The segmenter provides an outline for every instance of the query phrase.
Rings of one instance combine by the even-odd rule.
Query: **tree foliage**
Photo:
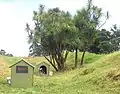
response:
[[[100,23],[101,19],[103,16],[102,9],[97,7],[98,6],[94,6],[92,3],[92,0],[88,0],[88,4],[87,7],[84,8],[78,11],[77,12],[77,13],[74,18],[75,20],[75,25],[79,30],[79,36],[78,36],[81,41],[81,46],[83,53],[81,60],[81,65],[83,65],[84,61],[84,57],[85,53],[94,42],[96,38],[98,31],[98,29],[102,27],[105,23],[106,21],[109,17],[108,12],[106,13],[105,20],[102,24]]]
[[[78,65],[78,53],[79,51],[83,52],[81,59],[81,63],[79,64],[83,65],[84,63],[84,59],[85,53],[86,51],[99,54],[100,53],[108,53],[119,50],[120,48],[119,40],[120,30],[116,25],[113,26],[110,31],[109,31],[105,29],[99,29],[105,24],[109,17],[109,13],[108,12],[104,13],[103,14],[102,9],[92,4],[92,0],[88,0],[88,2],[87,6],[77,11],[76,15],[72,16],[71,15],[67,10],[67,12],[59,9],[60,8],[51,8],[47,10],[45,10],[45,6],[44,5],[40,5],[38,11],[33,11],[33,16],[34,28],[31,29],[30,25],[27,22],[26,26],[26,30],[28,33],[28,42],[30,45],[30,55],[39,56],[44,56],[55,69],[57,71],[64,71],[65,69],[65,63],[68,55],[70,51],[75,51],[75,67],[79,66]]]
[[[100,30],[95,41],[91,47],[89,48],[88,52],[97,53],[95,54],[106,53],[110,53],[116,51],[118,51],[120,48],[120,36],[119,38],[120,34],[120,28],[117,27],[117,25],[113,25],[110,31],[109,31],[105,29]]]
[[[56,70],[57,71],[63,71],[65,67],[65,63],[68,53],[70,45],[70,43],[73,39],[74,33],[76,30],[76,29],[73,23],[72,17],[69,12],[66,12],[62,11],[58,8],[56,8],[50,9],[46,11],[45,12],[43,4],[42,6],[41,4],[38,12],[34,12],[34,15],[33,20],[35,24],[35,26],[34,30],[31,30],[28,24],[25,26],[27,27],[26,29],[28,33],[29,37],[29,42],[31,43],[31,47],[34,53],[38,55],[40,55],[36,53],[38,50],[42,52],[46,52],[48,55],[48,57],[44,55],[44,56]],[[40,50],[41,49],[43,50]]]
[[[13,57],[13,54],[7,53],[5,50],[1,49],[0,51],[0,55],[6,56],[10,56]]]

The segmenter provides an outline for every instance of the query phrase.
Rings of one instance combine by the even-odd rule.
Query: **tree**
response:
[[[99,30],[96,38],[93,44],[92,45],[91,47],[90,45],[90,49],[89,47],[88,52],[99,54],[102,53],[108,53],[112,52],[112,45],[110,41],[111,41],[111,32],[106,30],[107,29],[101,29],[103,30]]]
[[[81,61],[81,65],[85,64],[84,63],[84,56],[86,51],[93,43],[96,37],[98,29],[102,27],[106,22],[109,17],[108,12],[106,13],[105,20],[102,24],[100,23],[101,19],[103,16],[102,9],[97,7],[98,6],[94,6],[92,3],[92,0],[88,0],[88,4],[87,7],[82,9],[83,10],[77,11],[77,13],[74,18],[75,20],[75,25],[79,30],[79,39],[80,39],[82,43],[81,42],[82,47],[83,55],[82,53]]]
[[[77,38],[76,38],[74,42],[75,42],[74,46],[75,45],[74,49],[75,47],[75,68],[77,68],[78,64],[78,52],[79,48],[80,44],[79,46],[80,42],[79,38]],[[77,35],[75,36],[77,37]]]
[[[7,54],[5,50],[1,49],[0,51],[0,55],[13,57],[13,54],[8,53]]]
[[[37,45],[41,45],[42,52],[43,51],[48,53],[48,56],[44,56],[50,63],[55,69],[57,71],[64,71],[65,67],[65,62],[67,58],[67,56],[69,52],[70,42],[71,41],[73,40],[72,35],[73,37],[76,28],[75,27],[73,23],[72,18],[69,12],[66,12],[62,11],[58,8],[56,8],[50,9],[46,11],[45,12],[43,4],[42,6],[41,4],[38,12],[34,12],[34,15],[33,20],[35,24],[34,30],[31,30],[29,25],[27,23],[26,27],[27,27],[26,29],[28,33],[29,39],[29,43],[31,43],[35,45],[35,42]],[[37,54],[35,51],[34,52]],[[36,50],[36,47],[35,48]]]
[[[120,28],[118,28],[116,24],[112,26],[114,27],[111,28],[111,39],[110,43],[112,44],[112,48],[114,48],[111,50],[116,51],[118,51],[120,48]]]
[[[120,34],[120,30],[117,26],[116,24],[112,26],[111,31],[107,31],[106,29],[103,29],[99,31],[96,39],[94,43],[88,50],[90,52],[95,53],[99,53],[97,54],[102,53],[110,53],[116,51],[118,51],[120,48],[120,36],[119,38]]]
[[[75,68],[79,67],[78,66],[78,52],[81,47],[81,42],[79,38],[78,37],[79,33],[77,28],[77,30],[76,35],[74,41],[73,42],[75,43],[72,44],[74,48],[73,48],[75,51]]]
[[[0,53],[1,55],[5,55],[6,53],[6,51],[2,49],[1,48]]]

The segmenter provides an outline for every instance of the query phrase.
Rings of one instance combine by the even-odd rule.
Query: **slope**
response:
[[[9,67],[7,63],[3,60],[4,59],[0,57],[0,67],[1,65],[0,70],[0,77],[3,78],[1,77],[6,77],[7,75],[8,73],[9,75]]]
[[[4,94],[120,94],[120,63],[119,65],[120,57],[120,52],[115,52],[108,55],[104,55],[96,57],[94,55],[86,57],[86,62],[89,62],[84,67],[73,70],[72,69],[63,73],[57,73],[50,77],[43,77],[35,76],[34,79],[34,86],[33,88],[23,89],[13,88],[7,85],[7,84],[4,79],[0,80],[0,92]],[[67,61],[68,63],[69,61],[70,67],[73,61],[71,58],[72,57],[73,59],[73,54],[70,54]],[[92,57],[91,59],[89,58]],[[89,55],[91,55],[90,53]],[[88,56],[88,53],[87,54]],[[93,58],[94,57],[94,60]]]

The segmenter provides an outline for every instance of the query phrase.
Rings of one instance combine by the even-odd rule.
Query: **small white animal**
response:
[[[7,77],[7,80],[8,84],[11,84],[11,77]]]
[[[51,77],[53,75],[53,71],[50,71],[49,74]]]

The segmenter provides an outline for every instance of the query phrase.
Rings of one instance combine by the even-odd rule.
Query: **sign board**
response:
[[[28,66],[16,66],[16,73],[28,73]]]

